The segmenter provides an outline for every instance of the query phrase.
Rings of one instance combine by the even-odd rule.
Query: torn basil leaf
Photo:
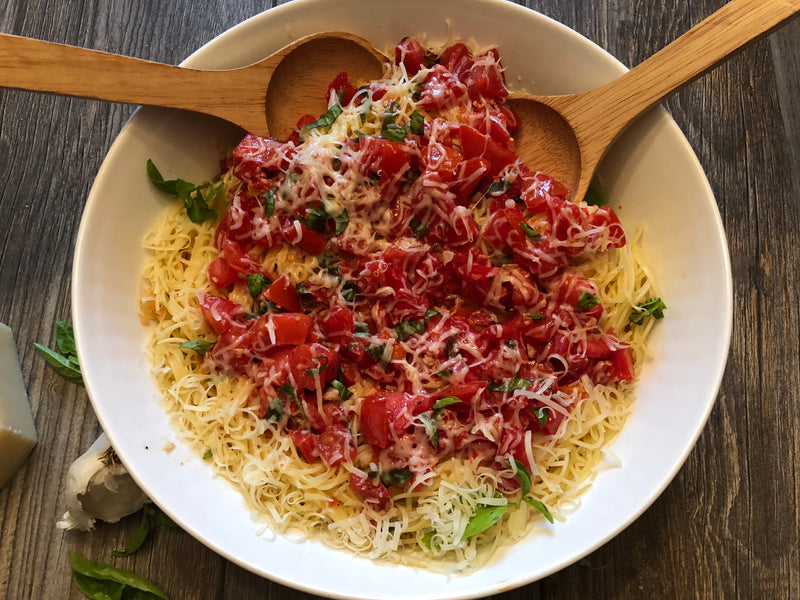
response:
[[[78,587],[86,596],[92,600],[131,599],[144,600],[169,600],[168,595],[162,590],[145,578],[131,571],[120,569],[116,567],[91,561],[70,551],[69,553],[71,569],[74,581]]]
[[[424,135],[424,118],[422,114],[415,110],[414,110],[410,118],[410,130],[412,134],[417,135]]]
[[[247,275],[246,279],[249,293],[252,298],[258,297],[263,291],[267,289],[272,282],[268,277],[262,274],[252,273]]]
[[[381,474],[380,479],[382,484],[388,487],[404,483],[414,475],[411,471],[404,469],[395,469],[385,473]]]
[[[667,308],[664,302],[659,298],[649,298],[640,304],[638,308],[634,308],[629,317],[629,325],[639,325],[643,324],[646,318],[651,316],[656,319],[660,319],[663,318],[663,311]]]
[[[341,213],[334,218],[335,231],[335,235],[339,235],[344,232],[349,224],[349,218],[348,213],[345,208]]]
[[[192,340],[180,344],[180,348],[183,348],[191,350],[201,356],[205,355],[205,354],[214,344],[205,340],[197,339]]]
[[[491,392],[512,392],[530,387],[534,383],[530,380],[524,379],[517,375],[503,383],[492,382],[487,386],[487,390]]]
[[[432,409],[435,413],[440,411],[446,407],[453,404],[462,403],[462,401],[460,398],[453,396],[446,396],[436,400],[436,401],[433,405]]]
[[[342,382],[337,379],[331,382],[331,386],[338,392],[340,400],[345,401],[351,398],[353,394]]]
[[[425,326],[417,320],[408,320],[398,323],[395,327],[395,329],[398,341],[404,341],[414,334],[420,334],[425,332]]]
[[[596,296],[588,292],[584,292],[579,295],[578,299],[578,303],[575,308],[579,311],[587,310],[596,306],[600,303],[600,299]]]
[[[303,127],[303,129],[313,129],[332,125],[338,117],[343,111],[341,104],[337,100],[333,105],[314,122]]]
[[[539,511],[550,523],[554,523],[553,517],[546,505],[541,501],[531,497],[524,497],[523,500],[524,501]]]
[[[466,527],[462,536],[462,541],[481,533],[493,525],[500,521],[507,510],[508,505],[500,505],[498,506],[479,506],[476,511],[470,519]]]

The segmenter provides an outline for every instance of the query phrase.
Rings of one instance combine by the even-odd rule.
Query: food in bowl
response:
[[[198,187],[179,180],[165,181],[154,165],[148,165],[153,183],[185,200],[167,211],[144,243],[153,252],[144,269],[143,316],[153,327],[149,348],[157,383],[174,428],[241,491],[250,508],[278,531],[296,531],[368,557],[446,571],[474,569],[485,563],[499,546],[525,536],[536,520],[560,520],[590,483],[608,442],[624,424],[648,331],[664,309],[640,256],[610,206],[573,202],[562,185],[518,160],[512,141],[517,119],[503,102],[508,94],[497,50],[474,52],[461,42],[435,53],[412,38],[396,46],[395,62],[382,79],[356,88],[343,73],[328,86],[329,108],[323,115],[302,115],[295,134],[287,142],[247,135],[231,153],[218,180]]]

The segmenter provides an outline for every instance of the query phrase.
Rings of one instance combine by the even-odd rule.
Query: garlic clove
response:
[[[101,433],[91,447],[71,465],[68,471],[66,484],[67,510],[61,520],[56,523],[57,527],[63,529],[76,529],[86,531],[92,529],[96,520],[114,522],[141,509],[148,498],[136,484],[119,459],[105,434]]]

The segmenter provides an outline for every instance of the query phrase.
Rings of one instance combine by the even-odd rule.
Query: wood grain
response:
[[[800,304],[800,99],[800,23],[795,22],[684,89],[665,103],[696,152],[714,189],[729,241],[734,280],[734,332],[728,365],[715,408],[693,453],[662,496],[628,529],[580,562],[541,581],[495,597],[503,600],[613,598],[800,599]],[[63,487],[66,468],[95,438],[99,429],[84,390],[59,379],[34,353],[33,342],[54,344],[53,321],[70,318],[70,274],[73,248],[84,199],[109,146],[132,111],[131,107],[0,89],[0,320],[13,326],[41,441],[22,471],[0,495],[0,598],[9,600],[82,599],[70,579],[67,550],[110,561],[110,550],[123,546],[139,521],[135,517],[82,534],[60,532],[53,525],[64,509]],[[198,4],[187,0],[129,2],[125,0],[7,0],[0,9],[0,32],[39,38],[175,64],[221,31],[277,3],[242,0]],[[698,0],[688,3],[623,0],[528,0],[522,3],[578,30],[629,65],[637,64],[723,5],[723,0]],[[306,599],[312,597],[259,578],[222,559],[180,530],[161,528],[142,551],[117,563],[151,578],[178,599]]]

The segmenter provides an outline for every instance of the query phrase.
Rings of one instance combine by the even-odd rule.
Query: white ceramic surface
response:
[[[241,566],[289,586],[331,597],[377,599],[403,598],[432,599],[481,597],[528,583],[573,563],[614,536],[647,508],[672,479],[693,446],[711,410],[722,375],[730,336],[732,302],[730,268],[724,234],[715,202],[700,165],[674,122],[659,110],[644,118],[622,138],[603,165],[598,178],[630,233],[644,225],[643,242],[668,309],[652,343],[653,358],[645,367],[634,413],[611,449],[623,466],[602,472],[578,509],[565,524],[546,525],[475,574],[450,577],[358,559],[315,542],[298,543],[282,536],[259,535],[240,497],[177,439],[160,407],[143,352],[145,332],[138,319],[139,272],[145,255],[141,240],[166,202],[145,177],[145,161],[151,157],[167,176],[199,181],[216,173],[221,148],[236,141],[237,130],[209,118],[166,110],[139,110],[113,145],[91,190],[79,232],[73,274],[73,320],[86,385],[100,422],[132,475],[153,500],[196,538]],[[393,4],[391,20],[369,0],[296,0],[246,21],[208,44],[185,62],[193,67],[228,68],[253,62],[301,35],[326,30],[347,30],[370,39],[378,47],[389,48],[405,35],[419,35],[433,45],[458,38],[499,45],[510,87],[543,93],[564,93],[602,84],[624,71],[618,62],[580,35],[540,15],[503,0],[407,0]],[[170,454],[161,449],[168,439],[178,446]]]

